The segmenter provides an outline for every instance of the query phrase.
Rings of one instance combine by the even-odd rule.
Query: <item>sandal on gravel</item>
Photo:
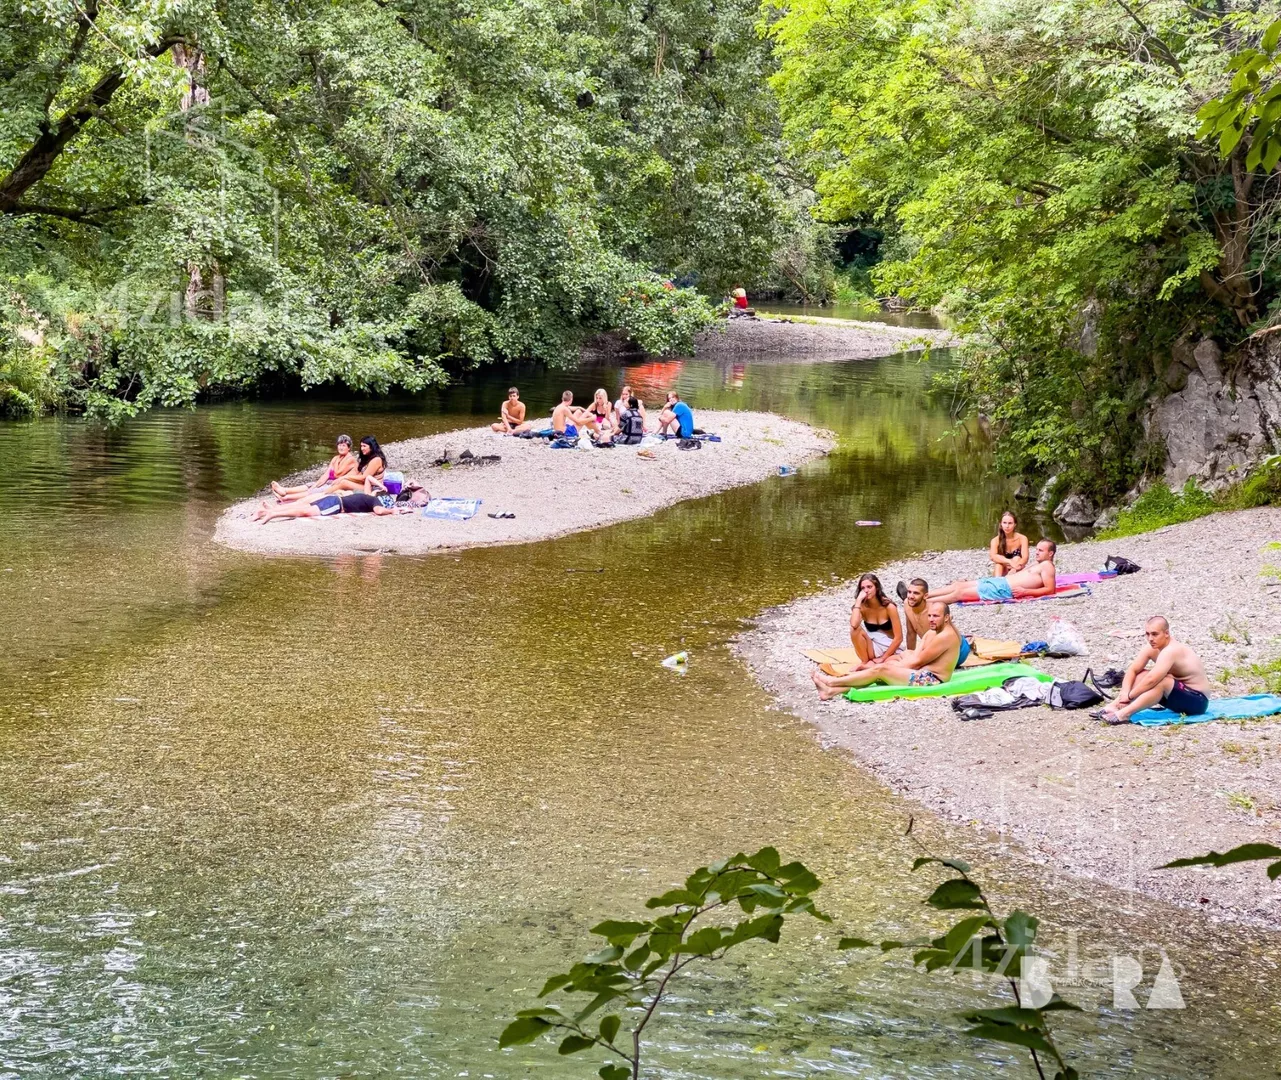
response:
[[[1120,717],[1114,713],[1105,713],[1104,722],[1113,726],[1132,723],[1129,719]]]

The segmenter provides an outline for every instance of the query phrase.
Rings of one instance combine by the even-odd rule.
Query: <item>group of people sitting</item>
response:
[[[253,520],[264,524],[272,520],[308,517],[323,517],[338,514],[368,513],[388,515],[425,506],[431,499],[426,489],[416,483],[391,481],[387,474],[387,458],[376,437],[366,436],[359,441],[359,454],[353,452],[351,435],[341,434],[336,441],[336,451],[325,474],[311,484],[287,487],[274,480],[271,485],[275,498],[274,504],[264,501],[253,515]]]
[[[898,584],[903,610],[888,599],[876,574],[862,574],[850,616],[850,641],[860,661],[848,674],[830,675],[817,668],[811,675],[822,701],[851,689],[876,683],[900,686],[928,686],[946,683],[967,658],[971,646],[953,622],[951,604],[959,601],[1004,600],[1052,596],[1056,588],[1056,542],[1043,538],[1032,550],[1033,562],[1029,565],[1028,538],[1017,531],[1016,515],[1006,511],[988,550],[992,574],[976,580],[957,580],[933,592],[922,577]],[[1124,674],[1118,696],[1097,712],[1098,718],[1113,724],[1126,723],[1139,710],[1159,705],[1186,715],[1199,715],[1208,709],[1210,687],[1203,663],[1191,647],[1172,638],[1168,621],[1158,614],[1145,623],[1146,643]]]
[[[575,407],[573,391],[565,390],[552,413],[550,426],[545,432],[549,438],[575,440],[585,431],[595,446],[638,445],[649,431],[645,404],[634,394],[631,385],[624,385],[618,398],[611,403],[608,393],[604,388],[597,389],[588,408]],[[657,423],[656,433],[688,439],[695,434],[693,412],[677,393],[669,392]],[[491,426],[493,431],[505,435],[531,437],[535,435],[533,422],[526,420],[527,410],[517,387],[510,387],[501,408],[499,420]]]

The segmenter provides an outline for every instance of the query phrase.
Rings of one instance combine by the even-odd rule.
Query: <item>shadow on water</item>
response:
[[[660,1023],[655,1076],[714,1078],[754,1076],[986,1076],[1021,1057],[957,1042],[957,1010],[992,1001],[966,978],[904,974],[901,961],[834,953],[840,932],[904,935],[931,926],[902,827],[911,808],[815,742],[803,723],[774,710],[724,643],[761,609],[912,550],[984,543],[1009,489],[948,438],[949,420],[925,400],[931,366],[891,357],[857,364],[719,365],[674,362],[568,372],[488,371],[446,391],[402,402],[240,404],[148,416],[110,433],[68,420],[0,427],[0,596],[13,629],[0,680],[0,1077],[143,1075],[220,1077],[587,1076],[595,1071],[538,1046],[499,1053],[495,1036],[509,1012],[528,1004],[545,974],[585,950],[588,927],[604,914],[625,913],[705,860],[768,841],[817,868],[836,927],[812,927],[753,953],[754,966],[710,969],[680,989],[685,1008]],[[837,430],[840,449],[792,476],[671,508],[650,518],[548,543],[421,558],[261,559],[215,548],[207,539],[224,504],[324,455],[336,430],[388,440],[476,423],[516,380],[533,407],[625,377],[653,394],[673,383],[699,408],[769,408]],[[1084,1075],[1270,1076],[1260,1063],[1276,1053],[1275,936],[1241,934],[988,853],[984,865],[997,893],[1045,914],[1060,955],[1096,940],[1116,952],[1165,949],[1181,970],[1187,1011],[1116,1011],[1107,999],[1066,1025]],[[982,844],[974,835],[924,823],[925,838],[949,850]],[[657,662],[680,647],[691,651],[690,675],[680,679]]]

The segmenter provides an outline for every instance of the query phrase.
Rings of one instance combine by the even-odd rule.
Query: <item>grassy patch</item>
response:
[[[1281,693],[1281,657],[1268,662],[1250,665],[1224,672],[1224,683],[1233,677],[1244,679],[1248,682],[1251,692]]]
[[[1191,520],[1213,513],[1281,503],[1281,454],[1265,460],[1255,472],[1241,482],[1215,494],[1202,491],[1190,478],[1181,491],[1174,491],[1162,483],[1155,484],[1146,491],[1129,507],[1122,510],[1115,525],[1099,534],[1100,539],[1111,539],[1132,535]]]
[[[1190,478],[1181,492],[1175,492],[1163,483],[1152,484],[1131,506],[1120,511],[1116,524],[1100,534],[1101,538],[1110,539],[1142,533],[1173,524],[1189,521],[1224,509],[1213,496],[1201,490]]]

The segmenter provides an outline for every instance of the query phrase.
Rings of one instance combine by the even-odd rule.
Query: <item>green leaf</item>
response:
[[[612,1044],[621,1026],[621,1018],[615,1014],[611,1014],[602,1018],[599,1025],[600,1036],[607,1044]]]
[[[1053,1048],[1043,1034],[1035,1029],[997,1024],[980,1024],[975,1027],[964,1030],[964,1034],[977,1038],[1019,1046],[1053,1054]]]
[[[537,996],[544,997],[556,990],[572,982],[574,977],[568,973],[555,975],[549,978],[545,983]]]
[[[648,910],[663,907],[694,904],[698,902],[699,897],[693,894],[688,889],[676,889],[647,900],[645,905]]]
[[[651,924],[646,922],[606,920],[591,928],[590,933],[604,937],[612,943],[629,947],[636,937],[650,929]]]
[[[719,927],[704,927],[688,937],[681,951],[686,954],[693,955],[709,955],[722,945],[725,937],[724,931]]]
[[[630,1080],[631,1076],[631,1071],[621,1065],[609,1064],[604,1064],[599,1071],[598,1076],[603,1080]]]
[[[962,874],[969,874],[971,870],[971,865],[959,859],[931,857],[919,857],[914,860],[912,868],[914,872],[925,865],[938,864],[957,871]]]
[[[876,947],[876,943],[868,940],[856,937],[842,937],[837,945],[838,950],[842,950],[868,948]]]
[[[624,950],[621,945],[613,945],[584,957],[584,963],[590,965],[600,965],[611,964],[622,957]]]
[[[570,1034],[565,1037],[560,1044],[558,1050],[558,1055],[567,1056],[591,1048],[597,1044],[594,1039],[574,1034]]]
[[[965,1015],[965,1020],[972,1024],[992,1023],[1029,1026],[1042,1028],[1046,1025],[1040,1010],[1013,1006],[1001,1007],[974,1011]]]
[[[552,1026],[549,1021],[541,1017],[533,1016],[519,1018],[508,1024],[499,1037],[499,1048],[528,1044],[543,1034]]]
[[[775,848],[767,846],[745,860],[749,866],[765,874],[775,876],[780,866],[780,857],[778,852]]]
[[[1004,937],[1012,945],[1022,947],[1029,947],[1034,943],[1039,922],[1037,918],[1019,910],[1014,910],[1006,919],[1004,925]]]
[[[924,902],[934,907],[944,910],[982,909],[983,905],[979,899],[981,892],[976,884],[962,879],[949,879],[938,886]]]
[[[1219,150],[1222,157],[1228,157],[1232,152],[1244,134],[1243,129],[1235,119],[1232,124],[1221,132],[1219,140]]]
[[[1261,43],[1261,49],[1266,53],[1271,53],[1275,51],[1280,40],[1281,42],[1281,20],[1276,20],[1268,26],[1263,36]]]
[[[1272,858],[1281,858],[1281,848],[1271,844],[1261,843],[1246,843],[1223,853],[1213,851],[1206,855],[1175,860],[1160,867],[1164,869],[1203,865],[1221,867],[1241,862],[1262,860]]]

